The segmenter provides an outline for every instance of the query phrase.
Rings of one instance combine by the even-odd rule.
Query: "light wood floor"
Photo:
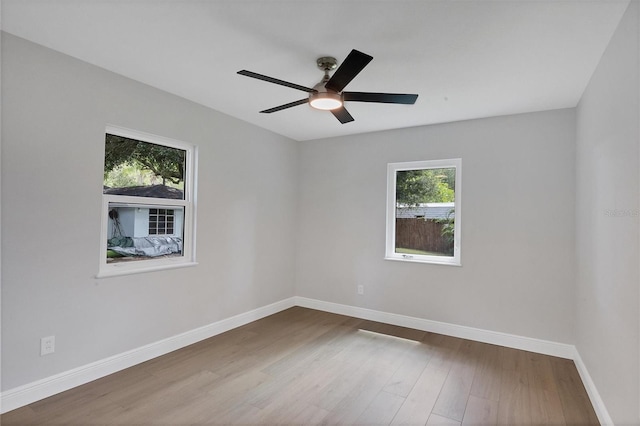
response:
[[[180,350],[5,414],[1,419],[3,425],[82,425],[99,424],[122,425],[272,424],[325,424],[502,425],[590,425],[599,423],[572,361],[491,345],[301,308],[293,308]]]

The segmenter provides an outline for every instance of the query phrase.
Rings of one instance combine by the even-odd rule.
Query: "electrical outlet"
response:
[[[357,293],[360,295],[364,295],[364,286],[362,285],[358,285],[357,288]]]
[[[47,355],[55,352],[55,336],[50,336],[42,338],[41,339],[41,356]]]

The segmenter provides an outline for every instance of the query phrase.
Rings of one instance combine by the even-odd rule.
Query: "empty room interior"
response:
[[[550,1],[301,1],[1,0],[1,422],[8,425],[86,424],[203,424],[640,425],[640,1]]]

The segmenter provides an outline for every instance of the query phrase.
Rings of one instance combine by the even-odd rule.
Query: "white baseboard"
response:
[[[3,413],[26,405],[146,361],[292,307],[298,306],[375,321],[466,339],[518,349],[574,360],[578,371],[600,421],[604,425],[613,425],[611,418],[576,348],[572,345],[480,329],[352,306],[296,296],[216,322],[154,343],[68,371],[3,392],[0,396],[0,412]]]
[[[339,304],[301,297],[295,297],[295,304],[299,306],[350,316],[375,321],[461,338],[544,354],[573,360],[576,348],[572,345],[503,333],[419,318],[384,312],[363,308]]]
[[[138,348],[67,371],[2,392],[0,396],[0,412],[4,413],[108,375],[214,336],[273,314],[289,308],[295,305],[294,298],[288,298],[196,329]]]
[[[601,425],[606,426],[613,426],[614,422],[610,416],[602,399],[577,349],[576,348],[573,359],[579,374],[587,392]]]

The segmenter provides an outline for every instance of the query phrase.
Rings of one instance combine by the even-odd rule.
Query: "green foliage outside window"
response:
[[[154,144],[119,136],[107,134],[105,146],[104,185],[110,187],[125,187],[139,185],[149,185],[160,184],[177,188],[184,189],[185,151],[180,149]]]
[[[435,203],[454,202],[455,198],[455,168],[445,168],[441,169],[425,169],[398,171],[396,178],[396,202],[398,206],[416,206],[423,203]]]

